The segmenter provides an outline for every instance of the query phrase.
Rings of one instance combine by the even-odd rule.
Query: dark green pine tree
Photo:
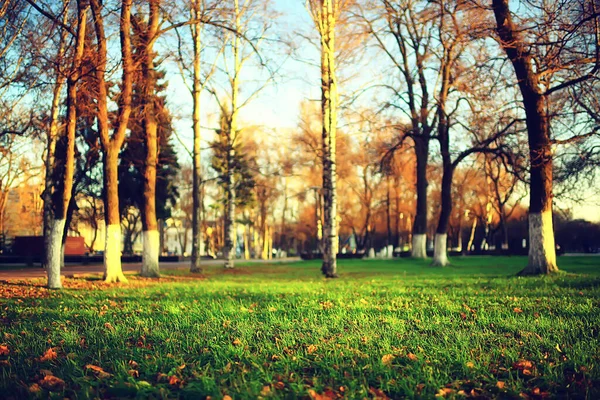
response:
[[[254,200],[255,173],[256,168],[252,169],[253,163],[249,158],[244,149],[243,143],[238,139],[238,131],[233,140],[233,154],[231,166],[234,179],[235,201],[236,207],[243,207],[251,205]],[[220,186],[225,187],[227,180],[227,155],[230,149],[227,143],[227,135],[229,128],[229,119],[230,115],[229,111],[225,110],[221,114],[220,129],[216,130],[217,137],[214,141],[210,143],[213,155],[211,161],[211,165],[217,174],[218,182]]]
[[[129,122],[130,133],[126,138],[120,157],[119,172],[119,195],[121,214],[129,207],[133,206],[141,209],[143,202],[143,166],[146,150],[144,132],[141,96],[144,83],[139,70],[134,76],[132,102],[132,112]],[[156,210],[158,219],[164,219],[170,217],[171,207],[179,196],[176,179],[180,166],[171,139],[173,131],[171,115],[167,107],[165,92],[168,84],[164,81],[165,71],[157,68],[153,75],[156,80],[154,99],[154,107],[158,124],[158,146],[159,152],[157,170],[156,197]],[[140,54],[140,42],[139,35],[134,35],[132,42],[134,49],[133,53],[134,61],[138,61]],[[134,26],[139,26],[142,22],[138,21]],[[133,30],[139,33],[139,28]]]

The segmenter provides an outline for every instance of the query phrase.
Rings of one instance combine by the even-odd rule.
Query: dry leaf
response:
[[[176,376],[174,375],[173,375],[169,377],[169,384],[173,386],[176,386],[181,384],[182,382],[182,380]]]
[[[418,358],[415,354],[411,353],[408,353],[407,356],[408,359],[412,361],[416,361]]]
[[[135,378],[139,378],[139,372],[137,370],[131,369],[132,370],[128,370],[128,375],[129,375]]]
[[[467,362],[466,365],[467,367],[472,369],[475,366],[473,362]]]
[[[263,396],[268,396],[271,390],[270,386],[266,385],[264,385],[260,393]]]
[[[519,360],[519,361],[513,364],[513,369],[522,370],[528,369],[532,369],[533,368],[533,364],[531,361],[525,360]]]
[[[136,369],[138,368],[138,363],[136,361],[130,360],[128,363],[128,364],[131,368]]]
[[[311,399],[316,400],[331,400],[336,399],[336,397],[334,393],[330,391],[328,391],[322,394],[317,393],[315,390],[311,389],[310,388],[308,392]],[[333,393],[333,398],[332,396]]]
[[[104,327],[112,332],[115,332],[115,328],[108,322],[107,321],[104,325]]]
[[[394,355],[390,354],[387,354],[382,357],[381,361],[384,365],[388,366],[392,364],[392,362],[394,359],[395,358]]]
[[[88,370],[90,370],[100,379],[104,379],[110,377],[111,375],[98,366],[90,364],[87,364],[84,368]]]
[[[8,346],[4,345],[0,345],[0,356],[5,356],[10,354],[10,350],[9,350]]]
[[[44,355],[39,358],[40,363],[41,362],[44,362],[54,360],[57,358],[57,354],[54,349],[55,348],[49,348],[44,354]]]
[[[233,345],[238,346],[242,345],[242,343],[239,339],[235,339],[232,343]]]
[[[313,353],[317,350],[317,346],[313,345],[309,345],[307,348],[307,350],[308,354],[312,354]]]
[[[285,384],[283,382],[279,381],[275,384],[275,388],[278,390],[283,390],[285,388]]]
[[[40,393],[42,389],[41,388],[37,383],[34,383],[28,387],[30,388],[28,389],[30,393],[35,394]]]
[[[496,383],[496,387],[500,389],[504,389],[505,385],[505,382],[503,381],[499,381]]]
[[[441,388],[436,395],[436,397],[445,397],[453,393],[454,391],[453,389],[449,388]]]
[[[522,313],[523,311],[521,308],[517,307],[516,307],[512,310],[516,313]]]
[[[369,393],[373,396],[373,400],[389,400],[389,398],[381,389],[370,387],[369,389]]]
[[[223,400],[233,400],[231,396],[227,395],[224,395],[222,399]]]
[[[43,379],[38,382],[40,386],[50,391],[59,391],[63,390],[65,386],[65,382],[61,379],[52,375],[46,375]]]

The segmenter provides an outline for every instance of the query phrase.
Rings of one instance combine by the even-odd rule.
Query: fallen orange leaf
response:
[[[10,351],[8,347],[5,345],[0,345],[0,356],[9,355]]]
[[[65,386],[65,382],[61,379],[52,375],[46,375],[43,379],[38,382],[40,386],[50,391],[58,391],[63,390]]]
[[[85,365],[85,369],[91,370],[98,378],[102,379],[110,377],[111,375],[98,366],[90,364]]]
[[[523,311],[521,308],[517,307],[516,307],[512,310],[516,313],[522,313]]]
[[[416,361],[418,358],[415,354],[411,353],[408,353],[407,356],[408,359],[412,361]]]
[[[505,385],[505,382],[503,381],[499,381],[496,383],[496,387],[500,389],[504,389]]]
[[[41,362],[44,362],[53,360],[57,358],[57,354],[54,349],[55,348],[49,348],[44,354],[44,355],[39,358],[40,363]]]
[[[381,360],[384,365],[388,366],[392,364],[392,362],[394,359],[395,358],[394,355],[390,354],[387,354],[383,356]]]

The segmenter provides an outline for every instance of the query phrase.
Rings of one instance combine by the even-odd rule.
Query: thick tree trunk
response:
[[[133,69],[131,56],[130,19],[132,0],[124,0],[121,7],[120,34],[123,69],[122,86],[122,93],[119,100],[119,109],[116,129],[111,139],[109,135],[108,94],[105,78],[105,71],[107,67],[107,48],[102,11],[102,3],[98,0],[91,0],[90,4],[93,12],[97,43],[97,64],[96,75],[98,87],[97,105],[98,109],[97,116],[98,129],[104,155],[104,194],[106,233],[104,260],[104,282],[127,282],[122,270],[121,259],[122,238],[118,191],[118,165],[119,155],[125,136],[131,110],[132,78]]]
[[[427,140],[418,136],[415,140],[416,166],[416,187],[417,197],[416,214],[414,219],[413,230],[412,246],[411,257],[418,258],[427,259],[426,247],[427,243],[427,188],[428,184],[427,179],[427,168],[429,144]]]
[[[553,184],[552,167],[552,152],[549,134],[549,118],[546,112],[545,96],[541,92],[541,86],[537,74],[533,69],[533,61],[530,52],[526,50],[518,29],[514,26],[510,12],[508,0],[492,0],[497,26],[497,31],[501,40],[501,44],[513,65],[523,99],[527,123],[530,164],[529,255],[528,266],[519,273],[525,275],[549,274],[558,271],[552,222],[552,188]]]
[[[142,73],[144,84],[144,115],[143,124],[145,136],[146,151],[143,172],[143,202],[142,211],[143,249],[141,275],[145,277],[160,277],[159,265],[160,243],[156,213],[156,182],[158,155],[157,121],[154,112],[153,97],[155,90],[154,61],[153,44],[156,39],[158,28],[159,0],[149,0],[149,22],[148,29],[145,35],[145,44],[142,67]]]
[[[202,26],[199,20],[200,16],[200,0],[194,0],[192,4],[192,17],[199,21],[194,23],[192,27],[193,45],[193,52],[194,56],[193,63],[193,113],[192,117],[193,123],[193,179],[192,196],[193,200],[192,221],[192,250],[190,272],[197,273],[202,272],[201,263],[202,226],[201,211],[201,187],[202,183],[201,156],[201,131],[200,120],[201,80],[201,32]]]
[[[119,208],[118,187],[118,152],[111,150],[105,152],[105,207],[106,235],[104,259],[104,278],[105,282],[128,282],[122,271],[121,257],[122,237]]]

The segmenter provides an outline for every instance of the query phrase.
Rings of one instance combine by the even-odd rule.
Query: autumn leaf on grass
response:
[[[236,346],[241,346],[242,344],[242,342],[238,339],[234,339],[236,340],[233,340],[232,344]]]
[[[450,388],[441,388],[435,396],[438,397],[446,397],[454,392],[454,390]]]
[[[505,387],[505,382],[503,381],[499,381],[496,383],[496,387],[499,389],[504,389]]]
[[[0,356],[5,356],[10,354],[10,350],[9,350],[8,346],[4,345],[0,345]]]
[[[373,396],[373,400],[389,400],[389,398],[381,389],[370,387],[369,389],[369,393]]]
[[[381,359],[381,361],[384,365],[389,366],[391,365],[395,357],[391,354],[385,354]]]
[[[271,390],[270,386],[266,385],[264,385],[260,393],[262,397],[263,396],[268,396],[270,394]]]
[[[57,358],[57,354],[54,349],[55,348],[49,348],[39,359],[40,362],[44,362],[54,360]]]
[[[137,370],[133,369],[129,370],[128,371],[128,375],[130,375],[130,376],[135,378],[139,378],[139,372]]]
[[[37,383],[34,383],[30,385],[28,389],[30,393],[35,394],[36,394],[40,393],[42,389],[41,388]]]
[[[411,353],[408,353],[407,356],[408,359],[412,361],[417,361],[418,359],[418,358],[415,354]]]
[[[50,391],[59,391],[63,390],[65,386],[65,382],[61,379],[52,375],[46,375],[43,379],[38,382],[39,385],[45,389],[46,389]]]
[[[337,397],[334,392],[330,390],[326,391],[322,394],[317,393],[315,390],[311,389],[308,390],[309,395],[312,400],[333,400],[337,398]]]
[[[87,364],[85,367],[86,370],[90,370],[100,379],[102,379],[110,377],[111,375],[98,366],[90,364]]]
[[[307,348],[307,353],[310,354],[314,353],[317,349],[317,346],[310,344]]]
[[[525,360],[520,360],[517,362],[513,363],[513,369],[522,370],[527,369],[531,369],[533,368],[533,364],[531,361]]]
[[[179,387],[183,386],[183,382],[180,378],[175,375],[173,375],[169,377],[169,384],[172,386],[179,386]]]
[[[513,310],[514,312],[519,314],[524,312],[523,311],[521,308],[517,307],[516,306]]]

